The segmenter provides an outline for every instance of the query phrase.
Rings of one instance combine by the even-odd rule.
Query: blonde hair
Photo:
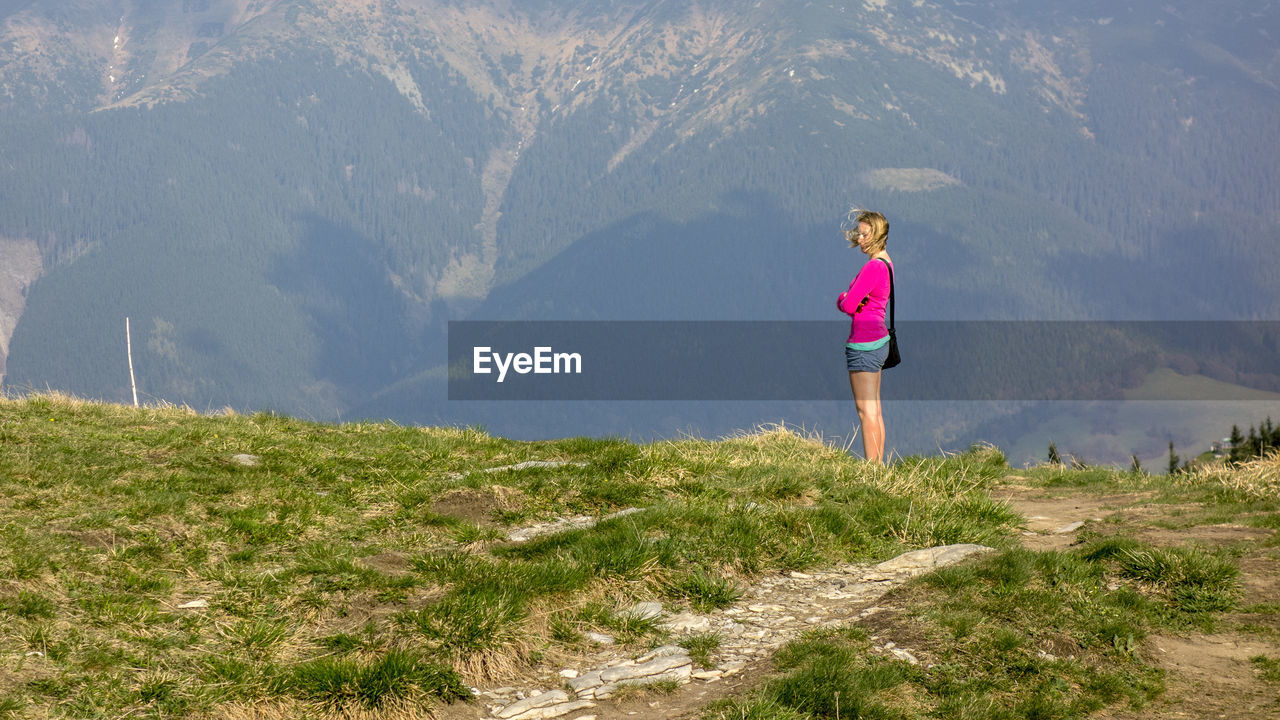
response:
[[[886,246],[889,229],[889,222],[881,213],[868,210],[855,210],[850,212],[851,219],[845,232],[846,239],[852,247],[859,247],[857,240],[857,231],[859,224],[865,222],[870,226],[871,238],[867,248],[869,254],[873,255],[884,250]]]

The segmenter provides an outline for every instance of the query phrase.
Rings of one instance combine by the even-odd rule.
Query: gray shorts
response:
[[[887,342],[879,348],[872,350],[856,350],[845,346],[847,370],[851,372],[880,372],[889,353],[889,343]]]

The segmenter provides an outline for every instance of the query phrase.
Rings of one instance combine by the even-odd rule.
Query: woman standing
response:
[[[885,430],[880,397],[881,370],[889,351],[889,334],[885,324],[885,312],[891,289],[890,269],[892,261],[886,251],[889,223],[881,213],[870,211],[862,211],[857,214],[854,226],[846,232],[846,239],[870,258],[851,283],[848,291],[840,294],[837,303],[838,309],[852,317],[851,331],[846,344],[846,359],[851,387],[862,430],[865,458],[878,464],[882,462],[885,440]]]

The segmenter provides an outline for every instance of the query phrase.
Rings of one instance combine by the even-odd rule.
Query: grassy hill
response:
[[[526,678],[533,668],[582,653],[584,632],[609,632],[637,652],[664,640],[662,628],[624,613],[640,599],[711,611],[734,601],[743,586],[774,573],[885,559],[907,549],[968,541],[1001,550],[965,573],[928,581],[938,612],[923,627],[945,627],[946,597],[970,598],[972,640],[940,670],[893,665],[890,674],[923,694],[885,717],[919,717],[967,702],[1056,703],[1067,715],[1125,701],[1140,704],[1159,691],[1159,678],[1123,645],[1153,628],[1202,626],[1231,605],[1235,568],[1227,555],[1096,543],[1071,552],[1039,554],[1016,548],[1019,516],[990,493],[1010,472],[1000,451],[985,446],[954,457],[905,457],[890,468],[873,467],[817,440],[778,427],[716,441],[696,439],[640,445],[614,439],[577,438],[525,443],[490,436],[479,428],[417,428],[390,424],[319,424],[270,414],[205,416],[179,407],[133,409],[43,394],[0,404],[0,717],[264,717],[414,717],[427,706],[470,701],[470,685]],[[1220,469],[1177,482],[1099,470],[1039,469],[1029,473],[1050,485],[1161,486],[1274,522],[1278,503],[1273,466],[1258,464],[1251,475]],[[512,529],[575,515],[602,516],[634,506],[638,512],[518,544],[507,540]],[[777,706],[799,718],[826,715],[767,692],[706,713],[766,717]],[[793,668],[805,698],[842,690],[821,678],[794,647],[779,668]],[[1047,628],[1078,643],[1079,654],[1052,666],[1030,652]],[[824,649],[813,657],[858,656],[859,634],[808,636]],[[1141,551],[1158,567],[1125,566],[1126,553]],[[1114,591],[1104,581],[1117,573],[1139,584]],[[988,685],[958,682],[966,674],[990,679]],[[1055,672],[1067,684],[1044,685]]]

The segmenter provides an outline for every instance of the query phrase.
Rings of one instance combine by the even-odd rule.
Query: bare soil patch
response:
[[[114,530],[106,529],[96,530],[72,531],[65,531],[66,536],[77,541],[86,547],[104,549],[112,549],[118,542],[115,535]]]
[[[1007,502],[1014,510],[1027,517],[1026,529],[1038,532],[1052,532],[1073,522],[1100,519],[1117,511],[1146,505],[1154,493],[1131,493],[1097,496],[1082,495],[1078,496],[1054,497],[1044,496],[1043,491],[1025,488],[1003,488],[991,494],[994,499]]]
[[[1025,529],[1021,539],[1024,546],[1037,551],[1066,549],[1076,541],[1076,530],[1065,530],[1074,523],[1096,522],[1118,511],[1146,503],[1154,495],[1150,493],[1134,493],[1099,496],[1046,497],[1041,490],[1019,487],[1008,487],[992,493],[993,498],[1007,502],[1013,510],[1026,518]]]
[[[1272,551],[1255,552],[1240,559],[1242,598],[1242,605],[1246,607],[1251,605],[1260,604],[1280,605],[1280,560],[1277,560]]]
[[[1130,536],[1142,542],[1162,546],[1182,545],[1191,543],[1219,547],[1265,540],[1273,534],[1272,530],[1229,524],[1222,524],[1173,529],[1159,528],[1146,528],[1136,529]]]
[[[409,560],[403,552],[388,551],[363,558],[359,562],[369,568],[390,576],[399,577],[409,573]]]
[[[499,512],[517,509],[521,505],[519,492],[510,489],[496,486],[481,489],[459,488],[451,490],[443,494],[433,502],[430,509],[437,514],[456,518],[483,527],[492,527],[497,525],[495,517]]]
[[[1233,720],[1271,720],[1280,715],[1280,691],[1259,677],[1248,658],[1261,654],[1275,657],[1280,649],[1275,643],[1244,635],[1229,633],[1223,634],[1158,635],[1148,638],[1141,651],[1147,661],[1166,670],[1167,691],[1153,705],[1138,711],[1104,712],[1099,717],[1129,720],[1144,720],[1154,718],[1205,718]]]

